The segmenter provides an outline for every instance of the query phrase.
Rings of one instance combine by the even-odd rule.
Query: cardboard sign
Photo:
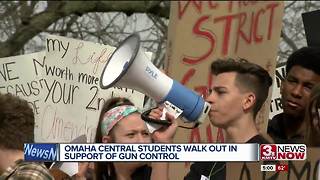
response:
[[[103,67],[115,49],[114,47],[62,37],[49,35],[46,41],[47,48],[46,51],[46,58],[40,61],[35,62],[37,71],[42,72],[43,77],[46,81],[47,92],[42,95],[43,100],[41,105],[44,110],[40,112],[39,119],[39,127],[36,131],[36,142],[68,142],[82,134],[86,134],[88,142],[93,142],[100,113],[102,106],[107,99],[117,96],[124,96],[129,98],[137,106],[141,108],[143,105],[144,95],[136,91],[125,89],[111,88],[107,90],[100,89],[99,80]]]
[[[214,82],[210,73],[210,64],[218,58],[227,57],[231,57],[235,58],[239,57],[247,59],[252,62],[256,63],[267,69],[272,77],[275,70],[278,45],[279,44],[283,9],[283,2],[275,2],[267,1],[263,2],[251,1],[222,1],[171,1],[169,31],[167,49],[166,70],[169,76],[206,97],[208,87],[211,87]],[[189,130],[179,129],[176,136],[175,142],[219,142],[224,141],[222,130],[218,130],[211,125],[208,120],[198,128],[191,131]],[[258,115],[257,118],[257,126],[261,132],[266,132],[267,123],[269,111],[270,97]],[[175,179],[181,179],[189,169],[188,164],[182,165],[181,164],[169,169],[175,169],[175,171],[170,173],[170,178]]]

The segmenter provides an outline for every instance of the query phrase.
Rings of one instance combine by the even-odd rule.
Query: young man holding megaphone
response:
[[[236,61],[232,59],[226,60],[218,60],[212,63],[211,70],[213,75],[215,76],[212,91],[206,102],[203,98],[174,80],[171,79],[154,66],[144,52],[140,50],[140,37],[134,34],[124,40],[114,52],[105,66],[100,79],[100,88],[105,89],[112,87],[120,87],[133,89],[143,93],[154,99],[157,103],[161,104],[167,101],[174,105],[182,111],[181,117],[187,122],[198,123],[203,122],[209,112],[210,121],[213,125],[222,128],[226,131],[226,141],[232,143],[268,143],[263,137],[259,135],[255,123],[255,118],[257,114],[268,95],[269,88],[272,83],[272,79],[266,70],[259,66],[244,60]],[[212,162],[204,163],[199,162],[192,165],[191,170],[185,178],[188,179],[212,178],[216,178],[220,179],[225,177],[225,163],[216,163]],[[162,125],[160,129],[156,128],[151,130],[159,129],[152,134],[154,138],[173,137],[177,128],[174,116],[167,116],[167,121],[160,121],[163,108],[157,108],[144,113],[145,117],[141,118]]]
[[[211,71],[214,76],[214,81],[211,93],[206,100],[212,105],[209,114],[209,118],[212,124],[225,130],[226,134],[226,142],[231,143],[254,143],[265,144],[270,143],[259,134],[255,124],[255,119],[258,112],[268,96],[269,87],[272,85],[272,79],[266,70],[259,66],[243,59],[237,60],[231,59],[214,61],[211,66]],[[191,165],[190,172],[186,175],[185,179],[226,179],[226,170],[224,162],[197,162]],[[162,108],[157,108],[150,112],[149,117],[152,118],[159,119],[162,115]],[[169,125],[168,133],[173,134],[172,129]],[[169,121],[175,121],[172,116],[168,116]],[[166,131],[162,127],[161,131]]]

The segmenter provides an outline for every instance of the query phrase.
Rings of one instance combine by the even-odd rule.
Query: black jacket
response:
[[[226,162],[196,162],[191,165],[189,173],[186,175],[184,179],[187,180],[200,180],[202,176],[206,177],[211,180],[211,179],[218,180],[225,180],[226,178]],[[253,137],[248,141],[245,143],[253,143],[264,144],[268,144],[269,142],[261,136],[259,135],[257,135]]]
[[[276,115],[269,121],[268,126],[268,128],[267,133],[272,137],[275,142],[275,143],[282,144],[290,144],[303,143],[304,137],[298,134],[288,139],[285,133],[284,117],[284,113],[281,113]]]

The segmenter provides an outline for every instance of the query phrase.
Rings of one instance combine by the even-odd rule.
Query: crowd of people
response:
[[[35,123],[33,111],[26,101],[16,96],[9,94],[0,94],[0,179],[81,179],[123,180],[134,179],[144,180],[169,179],[169,162],[161,162],[146,163],[142,162],[98,162],[93,164],[87,163],[79,163],[79,172],[71,177],[57,169],[48,169],[44,164],[37,162],[24,162],[23,143],[34,143],[34,129]],[[211,104],[209,119],[212,125],[223,129],[225,133],[225,140],[229,143],[251,143],[266,144],[270,142],[259,133],[255,123],[257,114],[267,98],[269,90],[272,84],[272,79],[267,71],[260,66],[244,59],[220,59],[212,62],[211,67],[211,72],[214,77],[214,82],[209,95],[206,100]],[[310,147],[320,147],[320,47],[303,47],[290,55],[286,65],[286,76],[281,85],[281,100],[284,112],[275,116],[268,124],[267,132],[275,143],[303,143]],[[129,99],[119,97],[110,99],[105,103],[101,111],[95,139],[95,143],[172,143],[178,126],[177,120],[169,115],[165,116],[171,125],[162,127],[154,132],[150,133],[137,108]],[[185,176],[186,180],[200,179],[204,176],[208,179],[226,179],[226,162],[196,162],[191,165],[190,170]],[[154,108],[149,114],[149,117],[155,119],[162,117],[163,107]]]

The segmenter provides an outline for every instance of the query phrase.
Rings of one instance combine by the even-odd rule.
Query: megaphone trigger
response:
[[[172,123],[169,121],[164,119],[163,121],[161,118],[161,120],[150,118],[149,115],[152,110],[156,108],[154,108],[149,110],[148,110],[144,112],[141,114],[141,118],[145,121],[149,123],[154,123],[156,124],[170,126]]]
[[[184,110],[182,110],[173,104],[168,101],[165,101],[164,105],[163,114],[163,119],[166,119],[166,113],[167,113],[174,117],[174,119],[176,119],[180,116],[183,111]]]

